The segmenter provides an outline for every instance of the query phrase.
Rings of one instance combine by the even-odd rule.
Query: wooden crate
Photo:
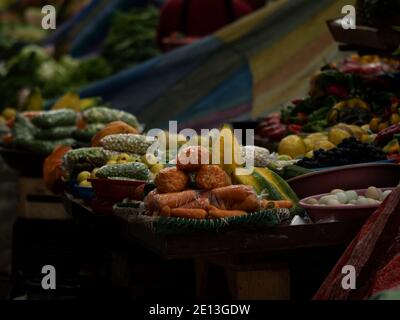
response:
[[[21,218],[32,219],[57,220],[65,220],[70,218],[65,210],[60,197],[53,195],[46,187],[42,179],[40,178],[34,178],[20,177],[18,184],[18,189],[19,197],[17,207],[17,216]]]

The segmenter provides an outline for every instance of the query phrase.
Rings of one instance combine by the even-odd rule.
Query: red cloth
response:
[[[227,9],[224,0],[191,0],[188,9],[188,15],[186,18],[187,34],[184,36],[193,37],[202,37],[210,34],[230,23]],[[164,5],[162,9],[159,23],[157,37],[159,45],[162,49],[162,40],[175,32],[181,32],[181,11],[183,7],[183,0],[169,0]],[[234,0],[234,9],[236,17],[239,18],[252,12],[251,7],[241,0]]]
[[[359,233],[345,251],[314,297],[314,299],[321,300],[331,299],[340,300],[366,299],[378,292],[395,288],[400,285],[400,187],[397,187],[385,201],[373,214],[364,225]],[[341,284],[344,275],[340,272],[345,265],[349,265],[354,266],[356,273],[356,290],[344,290]]]

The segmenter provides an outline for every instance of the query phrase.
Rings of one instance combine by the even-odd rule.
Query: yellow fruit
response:
[[[6,124],[6,119],[2,116],[0,116],[0,126],[2,124]]]
[[[374,135],[371,135],[365,134],[361,137],[360,141],[364,143],[369,143],[373,142],[374,138]]]
[[[201,136],[195,136],[191,138],[191,143],[192,145],[196,145],[200,146],[209,147],[211,144],[210,138],[209,136],[205,136],[199,135]]]
[[[241,149],[240,145],[230,125],[225,124],[220,131],[216,142],[213,146],[213,152],[216,152],[220,159],[220,165],[229,175],[233,174],[242,166],[240,162],[241,162],[242,158]]]
[[[314,151],[310,150],[312,151],[307,152],[305,155],[306,158],[312,158],[314,153]]]
[[[90,178],[91,177],[93,179],[97,178],[96,175],[96,174],[99,169],[100,168],[96,168],[92,170]]]
[[[303,140],[306,147],[306,150],[307,152],[313,150],[315,142],[311,139],[307,137],[308,138],[306,138]]]
[[[80,183],[85,180],[89,179],[91,177],[91,173],[88,171],[83,171],[78,174],[77,179],[78,183]]]
[[[174,134],[170,133],[166,130],[163,135],[158,136],[158,140],[157,138],[159,144],[167,149],[173,148],[175,147],[179,147],[186,143],[187,141],[186,137],[180,134]],[[171,142],[171,147],[170,145]]]
[[[321,149],[326,150],[332,149],[336,147],[332,142],[328,141],[318,141],[314,146],[314,151]]]
[[[328,138],[331,143],[335,145],[337,145],[340,143],[345,139],[351,137],[351,134],[348,132],[342,129],[338,128],[332,128],[329,132]]]
[[[364,134],[366,133],[362,128],[356,125],[348,125],[348,127],[351,131],[353,137],[354,137],[358,140],[360,140],[363,135]]]
[[[364,124],[366,125],[361,126],[361,129],[365,132],[363,133],[368,133],[370,129],[370,125],[368,124]]]
[[[371,119],[369,126],[371,131],[374,132],[378,132],[378,128],[381,121],[381,119],[376,117],[375,117]]]
[[[313,141],[313,142],[321,140],[328,140],[328,136],[326,134],[322,133],[313,133],[309,135],[308,134],[307,139],[309,139]]]
[[[152,167],[150,166],[154,165],[158,163],[158,161],[157,157],[152,154],[149,153],[144,155],[141,158],[142,162],[146,164],[146,165]]]
[[[117,161],[115,160],[109,160],[106,164],[108,165],[117,164]]]
[[[117,161],[127,161],[127,162],[131,161],[131,159],[130,155],[129,155],[125,153],[121,153],[117,158]]]
[[[79,185],[81,187],[91,188],[92,186],[91,182],[87,181],[88,180],[84,180],[80,182]]]
[[[130,160],[129,158],[128,162],[142,162],[142,157],[138,156],[130,156]]]
[[[112,155],[109,159],[109,161],[117,161],[119,156],[118,154],[114,154],[116,155]]]
[[[287,155],[279,155],[278,158],[278,160],[287,161],[293,160],[293,158]]]
[[[25,110],[34,111],[42,110],[43,108],[44,103],[43,102],[43,98],[40,90],[38,89],[33,89],[23,106]]]
[[[150,167],[150,171],[155,174],[156,174],[163,169],[164,169],[164,167],[161,163],[157,163],[159,164],[156,164]]]
[[[16,110],[17,109],[11,108],[8,107],[3,110],[2,115],[6,120],[10,120],[11,118],[15,117],[16,113],[17,113]]]
[[[52,107],[53,110],[68,108],[76,111],[80,111],[80,104],[81,104],[79,95],[73,92],[67,92],[67,93],[57,100],[57,101]]]
[[[384,123],[380,123],[378,127],[378,132],[379,132],[385,129],[389,126],[389,123],[387,122],[382,122]]]
[[[314,150],[320,150],[318,149],[328,150],[336,147],[332,142],[328,141],[319,141],[318,143],[317,141],[314,147]]]
[[[391,125],[396,124],[400,122],[400,115],[396,113],[393,113],[390,118],[390,123]]]
[[[356,99],[351,99],[346,101],[346,107],[349,108],[358,108],[368,110],[370,109],[367,103],[366,104],[363,100],[355,98]]]
[[[332,128],[333,130],[333,128],[340,129],[347,132],[351,135],[352,135],[352,130],[351,132],[350,126],[344,123],[340,123],[336,125]]]
[[[278,148],[278,153],[282,155],[288,155],[292,157],[293,158],[295,158],[299,156],[303,156],[306,152],[306,146],[303,140],[299,136],[295,135],[290,135],[281,140],[281,141]]]
[[[94,97],[90,98],[88,98],[80,99],[80,110],[83,110],[96,105],[100,102],[98,98]]]

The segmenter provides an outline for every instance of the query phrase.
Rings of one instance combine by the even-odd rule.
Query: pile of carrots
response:
[[[160,216],[198,219],[217,218],[224,218],[240,216],[263,209],[278,208],[291,208],[293,204],[289,201],[285,200],[279,201],[259,200],[254,190],[251,186],[239,185],[232,185],[230,186],[222,187],[206,191],[192,190],[191,189],[172,193],[159,193],[156,189],[149,193],[146,199],[146,207],[151,212],[156,213]]]
[[[210,155],[208,150],[199,146],[192,146],[180,151],[177,157],[177,166],[160,170],[155,178],[156,189],[149,193],[145,200],[146,207],[148,211],[155,215],[170,217],[190,218],[194,219],[219,218],[225,218],[245,215],[250,212],[255,212],[263,209],[276,208],[292,208],[292,201],[276,201],[260,200],[252,186],[242,185],[233,185],[229,176],[220,166],[209,164],[199,159],[210,160]],[[186,161],[188,158],[196,160],[191,162]],[[196,190],[190,188],[192,185]]]

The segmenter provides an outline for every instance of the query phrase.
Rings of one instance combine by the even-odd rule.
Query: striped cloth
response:
[[[216,126],[226,121],[259,117],[278,109],[291,100],[306,95],[311,76],[325,63],[341,57],[324,21],[341,15],[341,7],[355,1],[343,0],[281,0],[273,2],[264,8],[222,29],[218,32],[193,44],[173,51],[121,72],[106,79],[83,88],[80,92],[83,96],[99,95],[118,108],[132,112],[150,127],[167,127],[169,120],[177,120],[180,127],[207,128]],[[93,30],[97,26],[89,26]]]

